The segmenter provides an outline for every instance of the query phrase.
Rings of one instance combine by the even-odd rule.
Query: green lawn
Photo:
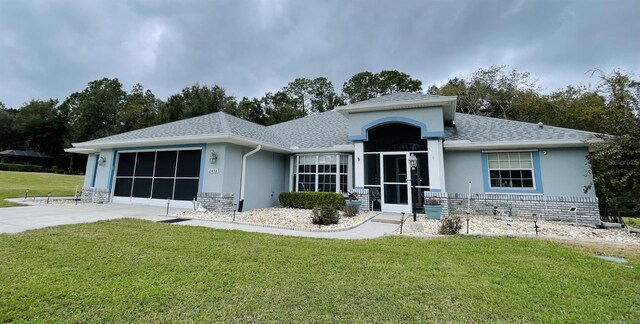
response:
[[[623,217],[623,219],[626,225],[636,228],[640,228],[640,218],[636,217]]]
[[[0,322],[145,322],[149,323],[206,322],[424,322],[590,323],[635,322],[640,318],[640,257],[636,250],[613,250],[602,246],[578,247],[540,240],[499,237],[454,237],[443,239],[422,239],[391,237],[374,240],[345,241],[287,237],[154,223],[138,220],[125,219],[95,223],[55,227],[0,236]],[[632,258],[629,264],[619,264],[591,257],[594,250]]]
[[[81,190],[83,182],[83,176],[54,174],[49,173],[16,172],[4,171],[0,171],[0,207],[14,206],[15,204],[5,201],[4,198],[20,197],[24,197],[25,190],[29,189],[29,196],[45,196],[50,192],[55,196],[73,196],[77,185]]]

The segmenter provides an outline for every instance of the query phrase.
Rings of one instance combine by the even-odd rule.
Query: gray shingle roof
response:
[[[374,98],[362,101],[356,103],[350,104],[346,107],[352,107],[365,106],[377,104],[400,103],[415,101],[423,101],[429,99],[434,99],[442,96],[419,93],[397,92],[399,93],[395,93]]]
[[[329,148],[337,145],[352,144],[348,139],[348,121],[346,117],[335,111],[327,111],[295,120],[282,123],[270,126],[268,128],[283,138],[289,141],[289,147],[297,147],[301,149],[310,148]]]
[[[186,136],[200,136],[228,134],[287,150],[294,149],[314,149],[331,148],[337,145],[352,144],[348,139],[348,118],[336,111],[329,111],[267,127],[243,120],[239,118],[220,112],[169,123],[89,141],[81,144],[94,144]],[[548,126],[541,128],[535,124],[457,113],[456,118],[456,127],[445,127],[445,139],[450,141],[459,140],[466,140],[472,142],[497,142],[559,140],[581,140],[594,137],[599,134],[570,129]],[[405,94],[397,94],[408,99],[407,95],[428,96],[420,94]]]
[[[224,134],[234,135],[243,137],[261,142],[283,147],[287,147],[289,144],[273,132],[269,131],[267,127],[243,120],[225,113],[219,112],[164,124],[106,137],[90,141],[84,143],[98,144],[104,142],[121,141],[186,136],[194,136]]]
[[[541,129],[537,124],[487,117],[472,115],[457,112],[455,121],[456,127],[445,127],[445,140],[467,140],[473,142],[525,141],[556,140],[582,140],[586,138],[594,137],[599,134],[583,131],[544,125]]]

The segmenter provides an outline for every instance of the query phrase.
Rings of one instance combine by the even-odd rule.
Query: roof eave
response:
[[[592,144],[603,143],[606,141],[599,139],[587,139],[583,140],[544,140],[522,141],[510,141],[488,142],[473,142],[466,140],[445,140],[443,144],[443,148],[449,151],[476,150],[497,149],[521,149],[544,148],[558,148],[581,147],[588,147]]]
[[[331,147],[308,148],[291,147],[292,153],[331,153],[350,152],[354,152],[356,147],[352,144],[345,144],[343,145],[335,145]]]
[[[73,143],[74,149],[80,149],[85,150],[90,149],[95,150],[117,148],[125,148],[147,146],[164,146],[190,144],[217,143],[229,143],[248,146],[261,145],[264,150],[280,153],[291,153],[291,150],[268,143],[231,134],[216,134],[214,135],[204,135],[190,136],[168,137],[130,140],[110,141],[103,141],[96,143],[87,142],[77,143]]]

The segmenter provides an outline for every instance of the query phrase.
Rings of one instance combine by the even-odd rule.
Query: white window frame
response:
[[[341,193],[342,182],[341,181],[341,176],[347,175],[347,191],[352,190],[352,170],[353,166],[351,154],[339,153],[317,153],[315,154],[299,154],[294,156],[292,166],[292,181],[293,179],[292,187],[292,191],[299,192],[299,187],[300,175],[314,175],[315,177],[314,192],[318,192],[319,186],[319,177],[322,175],[335,175],[335,193]],[[335,172],[320,172],[320,165],[327,165],[325,164],[320,164],[320,156],[330,156],[335,160],[335,164],[330,164],[336,166]],[[312,156],[315,160],[315,172],[299,172],[301,156],[307,158]],[[344,156],[346,159],[347,173],[341,173],[341,167]]]
[[[532,151],[492,151],[490,152],[486,152],[487,156],[487,175],[489,183],[489,188],[494,189],[501,189],[524,190],[536,190],[536,178],[534,161]],[[507,186],[509,187],[501,186],[496,187],[492,185],[491,170],[500,172],[501,171],[521,171],[525,170],[531,172],[532,187],[521,187]],[[511,166],[511,162],[512,162],[510,154],[515,154],[513,153],[518,153],[520,157],[520,155],[524,154],[528,154],[529,157],[530,167],[524,168],[523,167],[513,168]],[[505,161],[500,160],[500,154],[507,154],[507,160]],[[499,165],[502,163],[506,163],[510,165],[506,169]],[[491,167],[491,162],[497,162],[499,167]],[[492,160],[491,157],[493,155],[498,155],[498,160]],[[520,164],[524,160],[519,159],[517,160]]]

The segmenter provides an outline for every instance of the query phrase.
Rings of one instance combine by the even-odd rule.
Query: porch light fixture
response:
[[[101,155],[98,159],[98,163],[100,166],[104,166],[106,162],[106,158],[102,156]]]
[[[417,166],[417,157],[412,153],[411,155],[410,153],[409,160],[410,166],[412,170],[415,170]]]
[[[418,160],[416,156],[412,153],[408,158],[411,170],[412,200],[412,206],[413,220],[415,223],[417,219],[416,210],[416,202],[417,198],[416,189],[416,183],[414,174],[416,173],[417,163]]]
[[[210,154],[209,160],[211,164],[215,164],[217,162],[218,156],[216,152],[214,151]]]

